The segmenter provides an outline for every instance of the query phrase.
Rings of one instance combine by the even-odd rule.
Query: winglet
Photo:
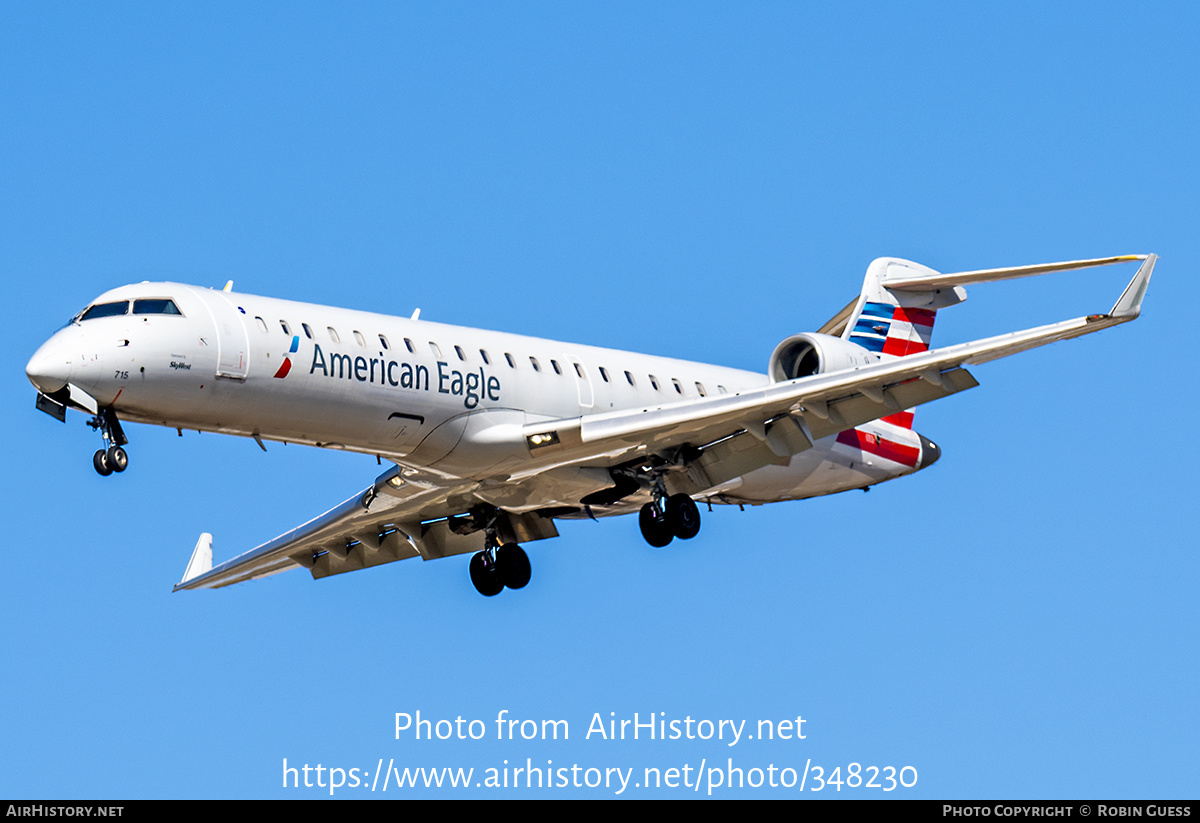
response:
[[[1130,320],[1134,319],[1140,314],[1140,310],[1154,266],[1158,258],[1157,254],[1149,254],[1145,258],[1135,275],[1111,311],[1109,316]]]
[[[196,545],[180,585],[212,570],[212,534],[203,532]]]

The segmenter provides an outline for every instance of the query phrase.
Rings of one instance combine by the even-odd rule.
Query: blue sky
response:
[[[283,765],[372,770],[379,764],[485,769],[519,765],[642,770],[724,765],[744,768],[913,767],[920,779],[897,792],[843,788],[841,797],[1067,798],[1195,797],[1199,560],[1188,514],[1196,504],[1195,367],[1182,311],[1196,302],[1198,14],[1191,4],[858,5],[843,11],[811,4],[264,4],[5,6],[0,10],[0,264],[9,293],[2,411],[13,461],[0,484],[10,536],[0,584],[0,797],[326,797],[329,789],[282,789]],[[130,426],[130,471],[101,479],[89,464],[98,439],[75,414],[64,427],[36,410],[22,367],[39,343],[99,292],[130,281],[168,279],[264,294],[524,333],[763,370],[778,340],[817,327],[856,293],[872,257],[898,255],[947,271],[1141,252],[1163,255],[1138,322],[973,369],[981,387],[918,409],[915,426],[944,449],[936,467],[863,493],[710,514],[698,539],[657,552],[643,544],[633,518],[562,525],[562,538],[528,546],[534,578],[527,590],[484,600],[469,586],[466,557],[425,564],[409,561],[316,582],[299,572],[214,592],[171,594],[200,531],[213,531],[219,561],[299,524],[367,485],[379,472],[372,458]],[[968,303],[939,314],[935,345],[1109,309],[1132,270],[1104,270],[973,288]],[[804,721],[805,740],[585,740],[592,716],[630,718]],[[544,789],[338,790],[335,797],[613,797],[612,787]],[[395,739],[396,712],[486,722],[480,741]],[[495,740],[499,711],[514,719],[567,719],[569,741]],[[799,797],[797,788],[743,788],[713,795]],[[691,788],[629,788],[624,796],[695,796]]]

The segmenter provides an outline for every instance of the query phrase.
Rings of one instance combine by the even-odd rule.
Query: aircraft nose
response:
[[[31,383],[43,393],[48,394],[55,392],[66,386],[70,379],[71,365],[71,357],[63,342],[56,336],[47,341],[36,351],[27,364],[26,373]]]
[[[921,443],[921,455],[918,469],[922,469],[931,465],[937,461],[941,455],[941,449],[932,441],[922,435],[918,435]]]

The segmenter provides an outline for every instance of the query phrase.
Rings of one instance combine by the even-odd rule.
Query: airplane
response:
[[[872,261],[859,294],[815,332],[791,335],[774,347],[764,373],[431,322],[316,305],[169,282],[145,282],[114,289],[98,296],[39,348],[26,366],[39,409],[65,423],[67,408],[83,411],[103,441],[92,462],[102,476],[126,471],[128,463],[123,421],[250,437],[265,451],[266,439],[371,454],[390,465],[363,490],[309,522],[214,567],[211,532],[202,534],[176,590],[222,587],[303,567],[316,579],[414,557],[428,560],[470,553],[469,578],[481,595],[526,587],[532,566],[521,544],[557,536],[556,521],[637,513],[642,536],[654,548],[698,535],[701,519],[698,503],[746,506],[863,489],[928,467],[940,458],[940,447],[913,429],[913,407],[978,386],[966,367],[1131,321],[1138,316],[1157,256],[1146,254],[944,274],[898,257]],[[967,285],[1139,261],[1137,271],[1110,311],[942,348],[929,348],[936,312],[965,301]]]

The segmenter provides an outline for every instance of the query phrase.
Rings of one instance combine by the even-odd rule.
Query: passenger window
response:
[[[313,333],[310,327],[307,323],[302,323],[302,327],[306,335],[309,339],[313,339],[314,337]]]
[[[706,392],[703,386],[700,382],[696,382],[695,385],[698,392],[701,397],[706,397]]]
[[[727,392],[726,388],[722,385],[718,385],[718,392],[721,394],[726,394]]]
[[[480,354],[485,364],[490,365],[490,359],[488,354],[485,350],[481,349]]]
[[[282,329],[288,337],[292,336],[288,323],[284,320],[280,320],[280,324]]]
[[[682,387],[678,379],[672,378],[672,382],[677,392],[682,395],[683,391]]]
[[[540,366],[536,358],[530,355],[530,361],[532,366],[536,372],[540,372]]]
[[[442,354],[438,345],[434,342],[430,341],[429,344],[431,350],[435,357],[440,360],[442,358]]]
[[[630,386],[636,387],[636,383],[634,377],[629,371],[625,371],[624,373]]]
[[[601,376],[604,382],[609,382],[609,377],[607,372],[604,367],[600,367],[599,370]]]
[[[80,321],[84,321],[104,317],[125,315],[128,311],[128,301],[117,302],[101,304],[97,304],[85,310],[80,316]]]
[[[365,340],[363,334],[357,330],[353,330],[353,334],[359,346],[365,347]]]
[[[649,375],[650,382],[653,388],[657,391],[659,390],[659,386],[656,377],[653,375]]]
[[[580,379],[586,379],[586,375],[580,363],[576,362],[573,364],[577,374]]]
[[[513,357],[510,353],[505,353],[505,358],[510,368],[515,368],[515,362]]]
[[[255,318],[256,322],[260,329],[264,333],[268,333],[268,328],[266,323],[262,317],[256,316]]]
[[[415,346],[409,338],[403,338],[407,349],[410,353],[415,353]]]
[[[461,347],[455,344],[454,348],[458,357],[461,361],[465,361],[465,355]]]
[[[561,375],[562,371],[557,361],[552,358],[551,364],[556,374]]]
[[[383,334],[378,335],[382,347],[386,350],[390,348],[389,344],[386,337]]]
[[[135,315],[140,314],[155,314],[182,315],[173,300],[167,299],[140,299],[133,302],[133,312]]]
[[[331,339],[335,343],[340,343],[339,337],[336,331],[333,327],[327,327],[327,330]]]

